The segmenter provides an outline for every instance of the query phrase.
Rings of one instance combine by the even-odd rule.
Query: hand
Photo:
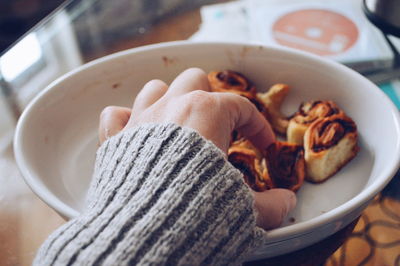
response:
[[[152,80],[146,84],[135,99],[132,109],[114,106],[105,108],[101,114],[100,118],[99,135],[100,143],[121,131],[145,123],[161,123],[170,122],[196,130],[201,135],[212,142],[226,154],[229,147],[231,132],[236,129],[258,147],[265,148],[275,141],[275,136],[269,124],[252,103],[245,98],[234,94],[210,92],[206,74],[201,69],[191,68],[180,74],[169,86],[160,80]],[[266,230],[279,226],[287,214],[296,205],[296,198],[294,193],[285,189],[273,189],[263,192],[254,192],[255,208],[258,212],[257,224]]]

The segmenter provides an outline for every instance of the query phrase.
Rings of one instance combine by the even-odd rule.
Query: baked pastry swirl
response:
[[[301,104],[298,110],[292,117],[289,121],[287,131],[287,141],[291,143],[303,144],[305,132],[310,125],[316,120],[322,118],[327,117],[338,114],[343,114],[343,112],[334,102],[330,101],[324,101],[319,100],[315,101],[306,102]]]
[[[357,142],[357,128],[355,124],[333,101],[323,100],[316,100],[302,103],[296,113],[288,117],[281,112],[281,107],[289,91],[289,86],[282,83],[275,84],[266,92],[258,92],[252,82],[243,75],[234,71],[227,70],[209,72],[208,78],[212,92],[229,92],[245,97],[251,101],[270,123],[274,131],[282,137],[286,138],[287,142],[278,141],[261,151],[242,136],[236,131],[232,132],[230,147],[228,151],[228,160],[243,173],[245,181],[254,191],[262,191],[274,188],[285,188],[296,192],[303,183],[304,179],[316,183],[324,181],[341,169],[348,162],[355,157],[359,149]]]
[[[243,75],[237,72],[230,70],[225,70],[223,71],[213,71],[209,72],[208,76],[208,80],[211,88],[211,91],[216,92],[227,92],[234,93],[241,96],[245,97],[250,100],[263,115],[269,120],[271,120],[264,105],[258,98],[256,95],[257,91],[255,87],[252,82]]]
[[[302,145],[290,144],[291,143],[277,141],[271,145],[266,149],[264,154],[267,167],[267,170],[269,177],[272,181],[274,188],[284,188],[289,189],[295,192],[300,188],[303,183],[305,176],[305,168],[304,151]]]
[[[355,157],[359,149],[357,142],[358,137],[356,125],[352,119],[343,114],[338,114],[316,120],[306,131],[304,137],[304,143],[306,167],[306,179],[309,181],[318,183],[324,181],[341,169],[348,162]]]
[[[276,142],[271,145],[262,153],[258,150],[247,140],[242,139],[232,144],[228,152],[228,160],[238,169],[243,173],[245,181],[254,191],[262,191],[274,188],[284,188],[289,189],[295,192],[300,188],[303,183],[305,174],[305,167],[304,154],[302,146],[283,142]]]
[[[275,132],[279,133],[281,136],[286,134],[289,121],[287,117],[281,113],[281,106],[289,91],[289,85],[279,83],[272,86],[267,92],[261,93],[257,93],[257,98],[262,102],[266,109],[264,113],[267,119],[270,123]]]
[[[256,88],[246,77],[239,73],[234,71],[228,70],[222,71],[213,71],[209,72],[208,76],[209,84],[210,82],[211,91],[218,92],[229,92],[237,94],[247,98],[251,100],[255,98],[256,94]]]
[[[265,160],[262,155],[248,140],[244,139],[240,139],[240,140],[233,142],[228,151],[228,159],[231,164],[236,168],[241,171],[244,177],[245,182],[254,190],[259,192],[267,190],[273,188],[272,180],[270,179],[266,170]]]
[[[322,118],[337,114],[343,114],[343,112],[334,102],[330,101],[309,101],[301,104],[298,111],[293,115],[289,122],[287,130],[287,138],[288,142],[299,144],[303,144],[304,140],[304,134],[309,126],[316,120]]]

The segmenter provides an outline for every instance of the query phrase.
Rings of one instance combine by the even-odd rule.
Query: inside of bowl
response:
[[[82,210],[86,193],[91,177],[97,144],[97,124],[100,111],[107,105],[131,106],[136,94],[147,81],[156,78],[169,82],[180,72],[189,67],[200,67],[206,71],[229,69],[239,71],[252,79],[260,90],[265,90],[274,83],[287,83],[292,87],[283,109],[288,115],[294,112],[302,101],[314,99],[331,100],[337,102],[356,123],[359,131],[361,149],[358,156],[333,177],[321,184],[306,183],[298,193],[298,206],[289,216],[285,225],[306,221],[333,210],[351,200],[365,189],[386,178],[388,165],[392,165],[397,152],[398,142],[398,126],[390,108],[384,108],[389,100],[368,82],[354,74],[341,67],[322,63],[313,57],[309,58],[303,55],[295,55],[277,50],[254,46],[226,45],[209,45],[193,44],[185,46],[162,47],[158,49],[143,49],[140,53],[126,52],[99,61],[67,77],[55,84],[52,90],[39,99],[31,112],[27,126],[30,130],[30,136],[24,138],[26,158],[29,158],[33,176],[46,189],[62,202],[77,212]]]

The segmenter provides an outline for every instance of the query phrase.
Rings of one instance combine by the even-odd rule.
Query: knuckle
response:
[[[196,67],[190,67],[192,68],[188,68],[185,72],[190,72],[191,74],[200,75],[206,75],[206,72],[205,74],[204,70],[201,69]]]
[[[191,92],[186,95],[185,103],[189,104],[194,107],[204,108],[205,107],[211,107],[216,104],[216,100],[211,93],[206,92],[201,90],[196,90]]]
[[[154,79],[149,81],[145,84],[145,87],[158,87],[156,86],[164,85],[164,82],[158,79]]]
[[[111,116],[117,112],[118,108],[115,106],[107,106],[101,111],[100,116],[100,118],[103,118]]]
[[[241,113],[241,111],[246,105],[251,104],[249,100],[246,98],[236,94],[227,92],[222,95],[221,94],[223,104],[226,108],[234,113]]]
[[[141,100],[146,98],[148,95],[148,94],[158,90],[163,87],[166,86],[164,82],[160,80],[156,79],[155,79],[148,81],[139,92],[135,98]]]

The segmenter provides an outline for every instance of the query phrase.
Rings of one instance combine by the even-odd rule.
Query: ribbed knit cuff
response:
[[[240,263],[242,256],[262,242],[262,231],[256,228],[252,196],[241,175],[226,159],[223,153],[212,143],[204,139],[195,131],[172,124],[147,124],[132,129],[109,139],[98,149],[94,175],[88,195],[88,202],[86,210],[81,216],[71,221],[54,233],[41,248],[36,261],[41,265],[54,263],[65,265],[77,264],[88,265],[121,265],[154,264],[187,265],[210,264],[215,265]]]

